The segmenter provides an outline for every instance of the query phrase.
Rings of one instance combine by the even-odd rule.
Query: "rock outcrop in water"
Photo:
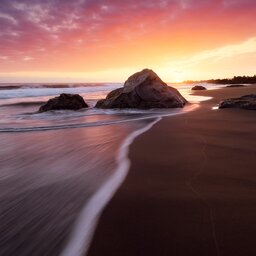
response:
[[[238,84],[234,84],[226,86],[226,88],[232,88],[243,87],[246,85]]]
[[[78,110],[83,108],[87,108],[88,106],[80,95],[76,94],[62,94],[59,96],[48,100],[48,102],[40,107],[39,112],[44,112],[52,110]]]
[[[227,108],[238,108],[252,110],[256,110],[256,94],[249,94],[251,95],[246,95],[239,98],[234,98],[223,100],[221,103],[220,101],[219,107],[220,109]]]
[[[203,86],[199,85],[197,85],[195,86],[190,90],[208,90]]]
[[[128,78],[123,87],[110,92],[105,99],[98,101],[96,105],[97,108],[136,108],[140,109],[159,108],[182,108],[187,102],[185,98],[174,88],[169,86],[165,83],[158,77],[156,73],[149,69],[145,69],[140,72],[138,72]]]

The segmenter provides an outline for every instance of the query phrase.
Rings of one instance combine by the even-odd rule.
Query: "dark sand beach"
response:
[[[214,255],[237,256],[247,256],[256,255],[256,115],[255,111],[233,109],[211,110],[222,99],[256,93],[256,86],[233,88],[197,92],[198,95],[212,96],[212,100],[202,102],[197,110],[186,114],[163,119],[150,130],[137,138],[130,148],[131,167],[127,178],[124,183],[104,211],[97,229],[88,256],[95,256],[107,255],[116,256],[154,256],[210,256]]]

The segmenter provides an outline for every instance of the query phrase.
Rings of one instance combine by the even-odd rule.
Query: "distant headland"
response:
[[[184,83],[191,84],[197,83],[201,83],[206,82],[204,83],[222,84],[252,84],[256,83],[256,75],[252,76],[234,76],[233,78],[217,79],[203,80],[197,81],[187,80],[189,81],[184,81]]]

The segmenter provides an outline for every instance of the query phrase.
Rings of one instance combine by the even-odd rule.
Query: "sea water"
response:
[[[202,98],[189,95],[189,87],[184,85],[179,88],[193,104],[183,109],[159,110],[102,110],[93,108],[98,99],[104,98],[109,91],[121,87],[121,84],[80,84],[50,85],[30,84],[8,85],[4,84],[0,92],[0,218],[0,255],[11,256],[15,255],[24,256],[32,255],[43,256],[49,255],[78,256],[86,253],[99,217],[103,209],[126,177],[130,163],[127,157],[129,146],[136,137],[149,129],[164,116],[183,114],[194,109]],[[50,98],[61,93],[80,93],[91,107],[78,111],[54,111],[43,113],[37,112],[41,104]]]

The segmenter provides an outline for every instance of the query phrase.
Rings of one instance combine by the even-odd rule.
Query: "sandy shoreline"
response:
[[[135,140],[130,149],[131,168],[126,180],[105,210],[101,219],[88,255],[92,256],[109,255],[135,256],[140,255],[198,255],[209,256],[213,255],[244,256],[256,255],[255,239],[256,235],[256,120],[255,111],[233,109],[211,110],[221,99],[239,96],[251,93],[256,93],[256,86],[238,88],[228,88],[197,93],[201,95],[212,96],[213,99],[202,103],[199,109],[187,114],[163,119],[150,130]]]

